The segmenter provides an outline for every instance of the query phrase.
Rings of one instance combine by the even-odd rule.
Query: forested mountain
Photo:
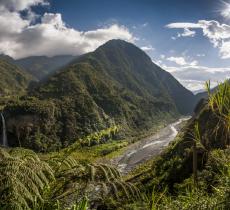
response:
[[[95,74],[88,85],[92,84],[94,83],[93,78],[100,77],[106,81],[106,79],[121,89],[130,91],[138,96],[147,97],[153,97],[157,98],[156,101],[162,99],[166,103],[169,101],[176,105],[177,110],[182,114],[192,113],[195,104],[194,99],[194,95],[180,84],[173,76],[156,65],[151,60],[145,53],[135,46],[122,40],[112,40],[98,48],[95,52],[84,55],[77,59],[69,66],[62,71],[62,73],[55,75],[52,79],[52,76],[47,83],[41,86],[40,90],[49,85],[56,78],[61,78],[63,75],[68,74],[74,70],[76,75],[83,70],[87,71],[87,68],[93,67],[90,73]],[[51,94],[52,89],[47,89],[48,94]],[[75,66],[79,64],[87,65],[85,66]],[[58,89],[61,84],[56,83]],[[85,81],[83,77],[81,81]],[[109,89],[114,87],[110,86]]]
[[[0,95],[2,96],[6,96],[18,94],[25,92],[31,80],[32,81],[33,79],[34,78],[22,69],[15,65],[11,63],[11,58],[7,56],[1,56],[0,59]]]
[[[88,133],[108,127],[115,123],[121,126],[125,133],[132,133],[147,129],[174,118],[180,114],[188,114],[192,112],[195,103],[193,94],[187,90],[169,74],[153,63],[149,57],[141,50],[134,45],[121,40],[111,40],[97,49],[96,51],[81,56],[73,61],[59,72],[50,77],[45,81],[40,83],[36,89],[30,92],[30,98],[8,105],[5,110],[9,119],[18,114],[22,116],[27,115],[34,116],[27,119],[33,121],[28,123],[32,126],[30,135],[36,137],[38,130],[46,140],[41,140],[48,142],[52,137],[52,147],[54,139],[58,145],[67,145],[72,142]],[[27,141],[25,134],[22,133],[23,141]],[[24,124],[20,130],[25,131]],[[16,124],[20,125],[20,121]]]
[[[74,56],[68,55],[63,55],[61,56],[48,57],[46,56],[35,56],[27,57],[22,59],[14,60],[14,63],[19,66],[26,70],[29,73],[39,80],[41,80],[47,77],[53,73],[57,70],[66,65],[72,60],[74,59]]]

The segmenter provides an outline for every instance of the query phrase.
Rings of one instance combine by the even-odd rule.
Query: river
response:
[[[116,166],[121,173],[125,174],[129,172],[137,166],[146,161],[159,154],[164,148],[168,146],[168,145],[176,136],[178,132],[180,126],[179,125],[184,121],[189,119],[191,117],[184,117],[162,129],[155,134],[128,146],[127,147],[125,151],[118,157],[112,160],[112,164]]]

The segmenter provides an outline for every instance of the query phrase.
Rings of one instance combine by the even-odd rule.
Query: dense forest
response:
[[[108,210],[116,209],[120,210],[195,209],[230,209],[230,203],[230,152],[229,148],[230,140],[230,85],[229,80],[219,84],[213,91],[210,87],[210,82],[206,82],[206,92],[197,96],[182,86],[174,77],[152,62],[150,58],[141,50],[132,44],[119,40],[111,40],[94,51],[76,58],[64,57],[62,62],[52,68],[45,79],[36,76],[37,70],[44,65],[44,57],[32,75],[33,67],[26,71],[23,66],[18,66],[12,58],[0,57],[1,83],[1,124],[0,171],[0,209],[64,210],[85,210],[89,209]],[[121,155],[129,145],[157,132],[183,115],[191,115],[190,119],[182,123],[180,130],[176,137],[163,151],[144,162],[128,173],[124,173],[110,161]],[[37,63],[40,59],[36,58]]]

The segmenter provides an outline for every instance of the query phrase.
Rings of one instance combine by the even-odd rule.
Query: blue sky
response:
[[[156,63],[166,70],[170,72],[185,86],[193,91],[197,91],[203,88],[204,81],[211,79],[213,86],[230,76],[230,1],[212,0],[195,0],[191,1],[181,0],[82,0],[70,0],[66,1],[60,0],[1,0],[0,5],[0,53],[5,53],[17,59],[33,55],[44,55],[51,56],[63,54],[70,54],[77,55],[92,51],[105,42],[113,38],[119,38],[127,41],[132,42],[144,50],[152,59]]]

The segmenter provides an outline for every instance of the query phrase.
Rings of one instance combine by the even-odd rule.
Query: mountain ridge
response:
[[[12,64],[11,59],[9,56],[0,56],[0,75],[1,79],[0,84],[0,93],[2,96],[6,96],[18,94],[25,93],[27,88],[31,81],[35,80],[33,77],[21,68],[17,66],[14,64]]]
[[[38,142],[46,141],[48,145],[52,145],[52,148],[71,144],[78,139],[92,132],[106,128],[114,124],[119,125],[122,129],[122,135],[137,135],[141,132],[168,122],[176,118],[181,114],[187,114],[192,112],[192,107],[187,106],[188,97],[193,96],[190,91],[187,90],[169,74],[153,63],[146,53],[131,43],[119,40],[111,40],[94,51],[81,56],[73,60],[65,67],[44,81],[40,82],[37,87],[30,91],[29,96],[24,98],[20,102],[14,103],[5,108],[6,116],[8,122],[12,121],[21,127],[21,143],[34,149],[43,151],[44,149]],[[17,119],[25,119],[25,116],[30,116],[27,123],[31,125],[29,139],[26,136],[24,125],[21,121],[12,120],[16,115],[21,115]],[[184,104],[181,109],[175,101],[181,97],[184,99],[179,102]],[[44,139],[35,140],[42,135]],[[12,139],[16,139],[11,131]],[[38,120],[33,122],[34,117]],[[183,92],[182,97],[179,93]],[[29,146],[27,141],[30,141]]]
[[[29,73],[39,80],[42,80],[48,77],[57,71],[61,68],[62,68],[70,62],[75,58],[75,56],[69,55],[62,55],[58,56],[54,56],[52,57],[44,56],[32,56],[16,60],[13,61],[14,63],[24,69]]]

